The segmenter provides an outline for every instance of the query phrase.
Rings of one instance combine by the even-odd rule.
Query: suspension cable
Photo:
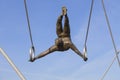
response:
[[[102,0],[102,3],[104,12],[106,19],[106,20],[109,30],[112,41],[116,55],[118,62],[120,68],[120,63],[117,50],[114,39],[112,33],[111,27],[109,21],[106,11],[104,3],[104,0]]]
[[[0,48],[0,51],[5,58],[14,70],[20,78],[22,80],[26,80],[26,78],[24,76],[16,66],[13,62],[5,52],[5,50],[4,52],[2,48]]]
[[[92,0],[91,5],[89,17],[88,22],[86,35],[85,40],[85,45],[84,43],[85,47],[86,47],[88,36],[89,29],[91,20],[92,13],[94,2],[94,0]]]
[[[117,57],[115,56],[117,55],[115,55],[109,67],[108,67],[103,75],[100,80],[103,80],[112,66]],[[119,51],[118,54],[120,53]]]
[[[32,34],[31,30],[29,17],[28,12],[26,1],[27,0],[24,0],[24,4],[26,13],[26,15],[28,26],[30,38],[31,43],[32,47],[34,47],[33,43]]]

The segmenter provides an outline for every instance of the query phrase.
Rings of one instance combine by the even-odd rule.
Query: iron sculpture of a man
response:
[[[52,46],[47,50],[41,53],[37,56],[33,58],[30,59],[31,63],[32,62],[49,54],[56,51],[65,51],[69,49],[71,49],[76,53],[83,58],[84,61],[87,61],[88,58],[87,58],[85,53],[82,54],[76,47],[72,42],[71,40],[70,29],[69,20],[67,15],[67,11],[66,7],[62,7],[62,14],[58,17],[56,25],[56,33],[58,37],[55,41],[55,44]],[[64,24],[64,28],[62,28],[62,20],[64,16],[65,19]]]

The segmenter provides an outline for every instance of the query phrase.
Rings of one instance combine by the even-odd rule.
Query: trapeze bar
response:
[[[3,49],[0,48],[0,51],[5,58],[11,66],[15,71],[20,78],[22,80],[26,80],[24,76],[23,75],[15,65],[5,52],[4,53]]]

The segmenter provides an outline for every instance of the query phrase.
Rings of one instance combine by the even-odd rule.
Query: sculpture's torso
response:
[[[72,44],[70,37],[60,37],[62,38],[57,38],[55,41],[55,45],[58,46],[59,51],[65,51],[69,49],[70,48],[70,44]]]

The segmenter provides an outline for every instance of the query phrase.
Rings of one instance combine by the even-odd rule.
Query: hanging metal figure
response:
[[[66,7],[62,7],[62,13],[58,18],[56,25],[56,32],[58,37],[55,41],[55,45],[52,46],[47,50],[41,53],[37,56],[33,58],[30,59],[31,62],[35,61],[35,60],[43,57],[55,51],[65,51],[69,49],[71,49],[76,53],[83,58],[84,61],[87,61],[88,58],[86,57],[86,53],[84,53],[82,54],[76,47],[72,42],[71,39],[70,33],[70,29],[69,20],[67,15],[67,11]],[[64,16],[65,17],[64,26],[64,30],[62,27],[62,20]]]

